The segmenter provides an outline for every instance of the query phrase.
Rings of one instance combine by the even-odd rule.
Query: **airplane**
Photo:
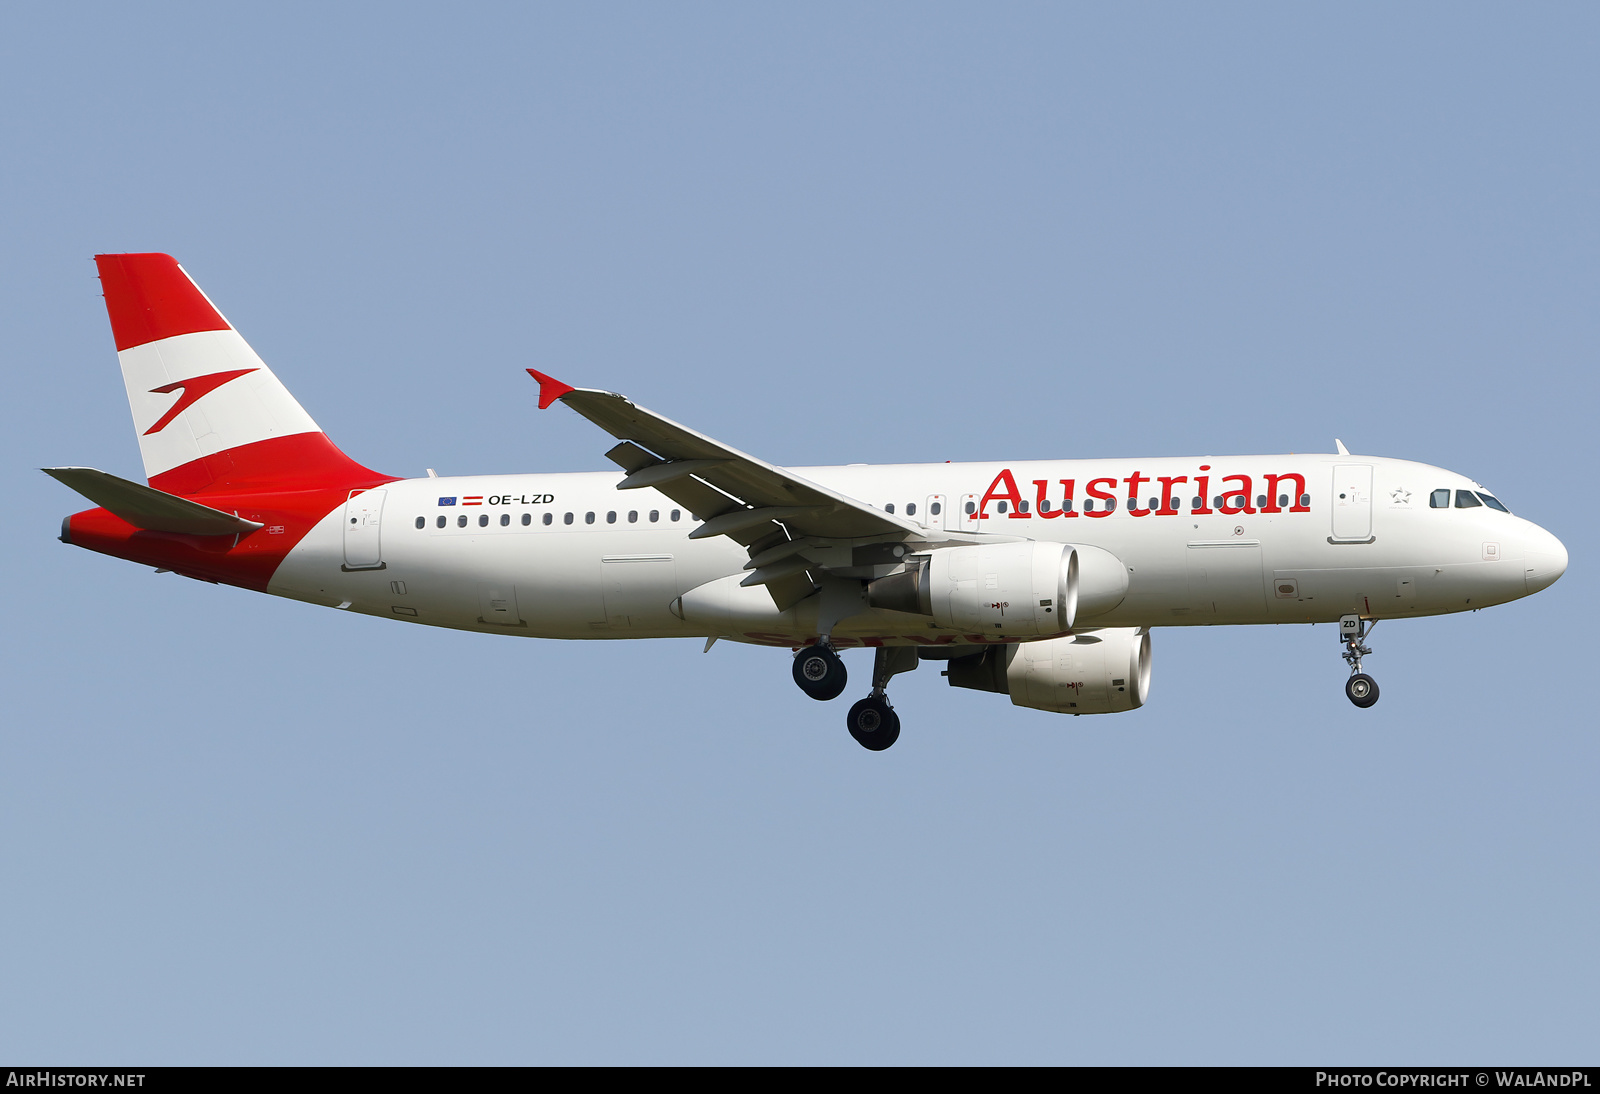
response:
[[[777,467],[603,390],[574,388],[532,368],[540,411],[560,402],[612,436],[611,472],[399,478],[366,469],[337,448],[171,255],[143,253],[95,256],[148,484],[79,466],[42,469],[98,506],[64,518],[61,542],[194,578],[406,623],[547,639],[705,638],[791,649],[793,681],[812,699],[834,700],[848,684],[840,649],[872,648],[871,692],[849,709],[847,730],[867,750],[882,751],[897,741],[901,723],[886,695],[891,678],[933,661],[951,686],[1003,694],[1016,706],[1074,715],[1124,713],[1148,699],[1154,627],[1337,622],[1350,702],[1370,708],[1380,691],[1361,665],[1376,621],[1471,611],[1534,594],[1558,580],[1569,561],[1563,543],[1463,475],[1421,463],[1351,454],[1340,441],[1334,454]]]

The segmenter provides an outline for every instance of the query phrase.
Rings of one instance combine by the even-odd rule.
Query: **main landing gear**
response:
[[[847,671],[842,661],[828,644],[821,644],[801,649],[794,659],[792,672],[795,682],[809,697],[821,701],[831,700],[841,694],[847,683]]]
[[[1351,669],[1351,675],[1345,684],[1345,692],[1350,701],[1359,708],[1369,708],[1377,702],[1380,694],[1378,685],[1372,677],[1362,672],[1362,658],[1374,652],[1362,641],[1376,626],[1376,619],[1369,624],[1357,614],[1341,616],[1339,623],[1339,638],[1345,648],[1342,655]]]
[[[853,705],[847,716],[847,729],[858,743],[871,751],[882,751],[895,744],[900,732],[900,720],[887,699],[886,688],[893,675],[915,669],[919,661],[914,647],[879,647],[875,652],[872,692]],[[810,697],[821,701],[836,698],[846,686],[847,672],[837,653],[825,642],[804,648],[794,657],[793,676],[798,686]]]

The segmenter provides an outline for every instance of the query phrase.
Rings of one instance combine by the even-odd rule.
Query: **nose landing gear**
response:
[[[1351,669],[1351,675],[1345,685],[1345,692],[1350,701],[1359,708],[1369,708],[1377,702],[1380,694],[1376,681],[1362,671],[1362,658],[1374,652],[1362,641],[1376,626],[1376,619],[1369,624],[1357,614],[1341,616],[1339,623],[1339,638],[1345,648],[1342,655]]]

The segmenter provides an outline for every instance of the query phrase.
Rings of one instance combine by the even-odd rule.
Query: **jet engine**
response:
[[[1029,540],[938,549],[924,555],[909,556],[905,571],[872,582],[868,588],[869,605],[931,617],[938,626],[974,633],[1017,635],[1058,634],[1070,630],[1076,617],[1078,594],[1078,560],[1074,546]]]
[[[1102,615],[1121,603],[1128,589],[1128,570],[1118,557],[1099,547],[1036,541],[1021,541],[946,548],[908,557],[905,571],[872,581],[867,591],[870,606],[931,617],[938,626],[975,633],[1017,635],[1054,635],[1070,630],[1078,618]]]
[[[950,660],[946,674],[952,686],[1009,694],[1014,705],[1061,713],[1086,714],[1116,713],[1141,707],[1148,696],[1151,668],[1151,639],[1147,628],[1111,628],[1031,642],[987,647],[983,652]]]

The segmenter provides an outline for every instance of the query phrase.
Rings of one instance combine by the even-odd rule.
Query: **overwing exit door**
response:
[[[344,570],[372,570],[385,568],[381,555],[381,517],[386,491],[381,489],[353,492],[348,499],[344,515]]]
[[[960,497],[958,520],[958,524],[949,527],[954,527],[964,531],[978,531],[978,512],[979,496],[975,494],[965,494]]]

